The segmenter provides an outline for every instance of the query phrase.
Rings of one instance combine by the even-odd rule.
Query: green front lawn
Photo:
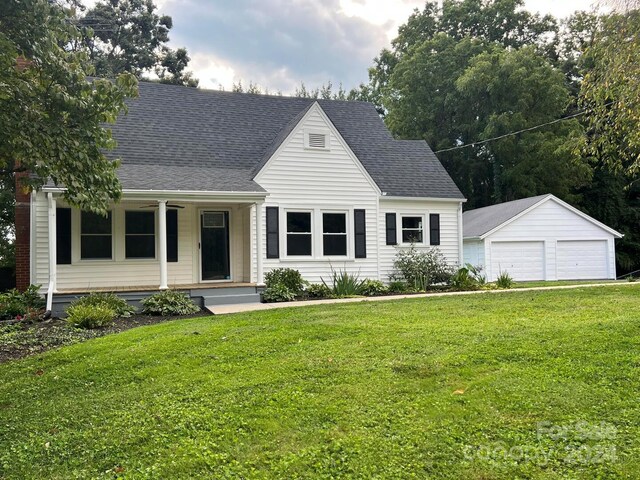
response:
[[[315,306],[184,320],[139,328],[0,365],[0,478],[322,478],[458,478],[462,479],[529,478],[637,478],[640,467],[640,285],[624,286]]]

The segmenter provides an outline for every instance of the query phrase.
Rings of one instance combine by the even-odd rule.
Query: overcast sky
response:
[[[187,47],[192,60],[190,66],[203,88],[217,88],[221,85],[228,90],[239,79],[246,85],[251,81],[271,90],[292,93],[302,80],[308,87],[316,87],[330,80],[336,87],[341,81],[347,90],[367,80],[367,70],[375,56],[395,36],[398,26],[404,23],[414,8],[422,8],[424,1],[408,0],[155,0],[160,12],[172,16],[174,25],[170,35],[172,47]],[[593,0],[526,0],[527,9],[564,18],[576,10],[590,10]],[[85,0],[91,4],[96,0]]]

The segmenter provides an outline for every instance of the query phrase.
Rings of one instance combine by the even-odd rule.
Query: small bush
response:
[[[476,267],[470,264],[466,264],[457,271],[451,278],[451,286],[457,290],[475,290],[486,284],[486,277],[481,274],[481,267]]]
[[[143,313],[151,315],[186,315],[196,313],[201,309],[194,304],[187,294],[172,290],[163,290],[146,298],[141,301]]]
[[[326,285],[322,283],[318,284],[311,284],[306,287],[305,291],[305,295],[309,298],[331,298],[333,295],[331,289]]]
[[[295,300],[296,296],[288,287],[282,284],[277,283],[269,287],[266,287],[262,295],[264,301],[268,303],[279,302],[284,302],[291,301]]]
[[[29,313],[31,317],[34,310],[38,311],[45,307],[45,302],[43,298],[39,293],[39,287],[35,285],[31,285],[23,292],[13,289],[7,292],[0,294],[0,319],[11,319],[25,316]]]
[[[377,280],[366,279],[362,282],[361,289],[361,294],[367,296],[377,296],[387,294],[389,290],[382,282]]]
[[[75,305],[70,305],[67,310],[67,316],[66,321],[71,325],[78,328],[92,329],[105,327],[112,324],[116,314],[114,310],[103,304],[91,305],[85,305],[77,304]]]
[[[274,287],[280,285],[285,287],[296,296],[301,294],[306,284],[299,271],[291,268],[278,268],[270,271],[265,274],[265,284],[267,288]]]
[[[99,305],[108,307],[115,312],[116,317],[129,317],[136,312],[136,309],[128,304],[125,300],[112,293],[94,292],[79,298],[72,303],[72,305],[76,305],[95,306]]]
[[[346,270],[339,270],[337,271],[331,268],[332,275],[331,280],[331,287],[322,279],[323,284],[329,288],[334,296],[341,297],[361,295],[362,288],[364,281],[359,279],[359,274],[351,274]]]
[[[512,278],[509,274],[509,273],[505,271],[501,271],[496,280],[496,286],[499,288],[504,289],[508,289],[512,287],[514,282]]]
[[[388,290],[389,293],[398,294],[412,293],[413,291],[405,281],[395,280],[389,283]]]
[[[448,284],[453,273],[451,268],[448,264],[445,257],[437,247],[433,247],[427,250],[418,250],[414,243],[407,249],[398,249],[394,262],[394,267],[397,272],[396,276],[408,283],[408,285],[418,291],[424,291],[434,284]]]

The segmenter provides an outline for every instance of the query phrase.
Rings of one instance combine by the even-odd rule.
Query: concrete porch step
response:
[[[214,295],[202,296],[204,305],[206,307],[225,305],[243,304],[260,303],[261,298],[259,293],[255,293],[255,288],[253,293],[230,294],[222,295]]]
[[[256,286],[231,286],[229,287],[207,288],[191,289],[191,296],[212,297],[225,297],[231,295],[242,295],[255,294],[258,292]]]

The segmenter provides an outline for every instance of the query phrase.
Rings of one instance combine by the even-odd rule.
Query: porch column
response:
[[[262,229],[263,231],[262,222],[262,210],[263,202],[256,202],[255,206],[256,216],[256,273],[256,280],[258,285],[264,285],[263,270],[263,252]]]
[[[56,293],[57,273],[57,269],[56,220],[56,201],[53,196],[53,194],[49,192],[47,195],[48,205],[48,236],[49,284],[47,292],[47,303],[46,307],[47,311],[51,311],[52,307],[52,296],[55,291]]]
[[[167,204],[167,200],[158,200],[159,208],[159,217],[158,221],[159,227],[159,253],[158,251],[160,268],[160,284],[159,289],[164,290],[168,289],[167,253],[166,222]]]

